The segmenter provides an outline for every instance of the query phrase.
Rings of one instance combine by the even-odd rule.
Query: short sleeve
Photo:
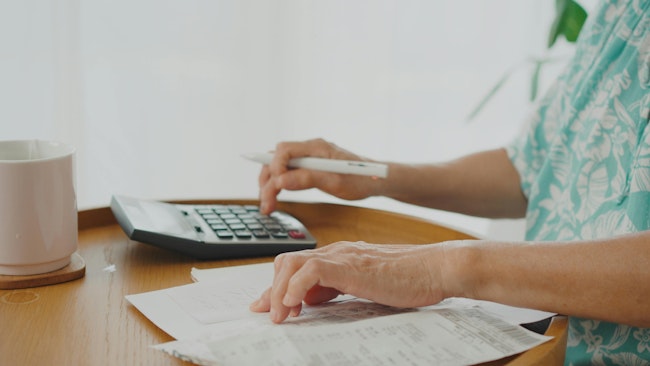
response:
[[[542,99],[530,117],[524,124],[522,129],[512,142],[506,146],[507,155],[520,176],[522,193],[528,198],[548,155],[548,151],[558,135],[561,99],[560,95],[562,79],[558,79],[551,87]]]

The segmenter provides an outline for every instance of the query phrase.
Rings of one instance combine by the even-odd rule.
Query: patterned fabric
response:
[[[525,133],[507,149],[510,158],[521,177],[522,189],[528,200],[527,223],[527,240],[552,240],[565,241],[601,238],[650,229],[650,128],[646,128],[650,118],[650,0],[611,0],[602,2],[598,10],[590,15],[576,47],[576,55],[560,77],[541,101]],[[650,328],[638,328],[595,320],[570,317],[566,365],[650,365]]]

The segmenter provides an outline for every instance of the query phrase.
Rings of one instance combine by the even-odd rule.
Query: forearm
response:
[[[646,327],[650,325],[650,231],[612,239],[564,243],[526,243],[514,244],[475,242],[448,250],[445,268],[445,282],[450,285],[448,295],[474,298],[588,318]]]
[[[438,209],[491,218],[508,217],[512,218],[521,217],[525,214],[526,200],[521,192],[518,175],[503,149],[498,149],[474,154],[443,164],[415,165],[391,164],[389,176],[385,181],[377,183],[377,194],[393,198],[405,202]]]

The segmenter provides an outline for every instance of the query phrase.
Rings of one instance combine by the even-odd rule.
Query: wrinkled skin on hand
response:
[[[442,286],[441,267],[444,263],[445,245],[388,245],[370,244],[363,242],[339,242],[317,249],[286,253],[277,256],[274,263],[275,273],[272,286],[264,292],[258,300],[251,304],[251,310],[258,312],[270,312],[271,321],[279,323],[291,316],[296,316],[300,313],[303,301],[308,304],[316,304],[331,300],[341,294],[348,294],[387,305],[399,307],[415,307],[437,303],[445,298]]]
[[[308,156],[332,159],[366,161],[370,160],[356,155],[322,139],[316,139],[303,142],[283,142],[278,144],[274,152],[274,157],[271,163],[262,168],[258,180],[260,189],[261,213],[268,214],[275,209],[277,202],[277,195],[283,190],[299,190],[317,188],[327,193],[343,199],[354,200],[365,198],[372,194],[372,188],[377,184],[376,180],[370,177],[342,174],[329,173],[305,169],[291,169],[287,167],[289,159]]]

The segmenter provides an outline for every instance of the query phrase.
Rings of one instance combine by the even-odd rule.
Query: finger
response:
[[[336,146],[320,138],[298,142],[281,142],[277,144],[272,162],[269,164],[272,174],[281,174],[287,170],[287,166],[290,159],[300,157],[310,157],[333,158],[337,158],[334,156],[337,151]]]
[[[275,272],[270,299],[270,317],[273,322],[280,323],[289,316],[292,308],[301,304],[302,300],[290,306],[286,306],[283,304],[283,300],[286,294],[287,285],[289,280],[301,265],[300,255],[295,253],[285,253],[277,256],[274,262]]]
[[[258,178],[258,187],[261,188],[265,186],[271,177],[270,171],[267,165],[263,165],[259,175]]]
[[[283,190],[302,190],[312,188],[320,188],[325,186],[332,179],[334,174],[320,172],[304,169],[292,169],[278,176],[272,176],[260,190],[260,197],[269,202],[277,201],[277,195]]]
[[[309,156],[328,158],[331,158],[333,145],[324,140],[319,138],[320,139],[314,139],[296,142],[289,141],[281,142],[276,145],[275,153],[281,158],[289,158]]]
[[[289,315],[291,317],[296,317],[300,315],[302,308],[302,304],[299,305],[291,308]]]
[[[270,309],[270,300],[271,288],[269,287],[268,289],[264,291],[260,297],[249,305],[249,309],[254,312],[268,312]]]
[[[260,192],[259,196],[261,213],[268,214],[274,210],[277,204],[277,197],[282,190],[302,190],[317,187],[317,182],[332,180],[331,173],[329,179],[327,173],[318,172],[302,169],[293,169],[289,170],[283,169],[282,172],[272,172],[271,167],[265,166],[260,174],[259,180],[260,188]]]
[[[281,143],[276,150],[271,161],[268,166],[271,176],[277,176],[282,174],[288,170],[288,165],[290,160],[295,157],[300,156],[295,154],[290,147],[281,148],[284,146],[288,146],[284,143]]]
[[[270,182],[271,176],[268,166],[264,165],[260,172],[258,179],[259,192],[260,208],[261,213],[267,215],[271,213],[275,208],[277,199],[276,198],[280,191],[274,188],[274,184]]]
[[[367,197],[372,188],[369,184],[376,184],[372,178],[368,177],[361,177],[344,174],[332,173],[300,168],[298,169],[291,169],[278,176],[274,176],[275,184],[275,188],[283,190],[301,190],[315,188],[343,199],[358,199]]]
[[[313,305],[323,303],[331,300],[337,297],[343,293],[333,288],[319,286],[315,286],[307,292],[303,300],[306,304]]]
[[[312,188],[319,188],[325,185],[326,183],[334,174],[305,169],[292,169],[277,177],[275,184],[278,189],[293,190],[302,190]]]
[[[260,209],[261,213],[267,215],[274,211],[277,204],[277,195],[281,192],[281,188],[277,188],[276,181],[272,176],[265,184],[264,186],[260,187],[259,200],[260,198]]]
[[[309,296],[309,300],[315,303],[321,302],[332,299],[345,290],[345,277],[341,276],[342,270],[336,263],[325,259],[312,257],[307,260],[291,277],[288,282],[282,304],[287,307],[296,306]]]

